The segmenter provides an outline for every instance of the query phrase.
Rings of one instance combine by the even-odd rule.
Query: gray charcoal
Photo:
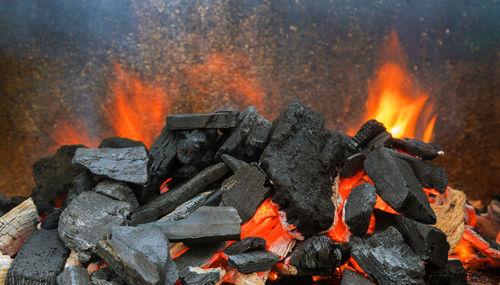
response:
[[[437,157],[439,153],[443,151],[441,147],[434,143],[426,143],[422,141],[415,139],[410,139],[404,138],[406,139],[393,139],[393,146],[398,149],[419,157],[425,160],[431,160]]]
[[[15,285],[20,284],[31,285],[46,284],[55,285],[57,276],[62,272],[65,262],[69,255],[69,250],[59,238],[57,230],[39,230],[26,239],[22,247],[18,253],[7,273],[5,285]]]
[[[82,193],[87,191],[91,191],[96,185],[96,182],[93,176],[88,170],[84,170],[72,180],[72,186],[69,191],[67,196],[63,204],[64,208],[68,204],[75,198]]]
[[[350,257],[347,247],[339,243],[334,242],[328,237],[324,235],[314,236],[298,243],[298,244],[290,256],[290,265],[295,266],[297,269],[300,275],[330,275],[334,273],[335,269],[344,264]]]
[[[121,148],[138,147],[142,147],[146,148],[145,144],[143,142],[139,141],[135,141],[127,138],[115,137],[105,138],[99,145],[98,148]]]
[[[148,162],[149,160],[146,148],[142,147],[134,147],[130,148],[109,148],[93,149],[83,148],[77,149],[73,158],[72,162],[83,166],[90,170],[94,175],[105,176],[120,181],[128,182],[138,184],[145,184],[148,180]]]
[[[212,191],[207,191],[180,205],[173,211],[159,220],[159,221],[163,222],[176,221],[181,220],[186,218],[197,209],[205,204],[207,200],[214,192]]]
[[[42,215],[52,211],[52,201],[56,198],[60,197],[64,192],[69,191],[73,179],[84,170],[82,166],[72,164],[72,159],[77,149],[86,147],[83,145],[67,145],[59,148],[54,156],[44,158],[39,160],[33,164],[33,177],[37,187],[33,189],[32,198],[40,214]]]
[[[203,169],[215,163],[215,153],[218,135],[218,131],[214,129],[202,130],[195,129],[197,130],[181,131],[176,132],[177,144],[177,158],[181,166],[176,172],[175,170],[173,177],[175,181],[181,182],[193,176]]]
[[[190,246],[188,250],[184,253],[178,257],[174,259],[174,261],[179,271],[182,272],[186,268],[190,266],[197,267],[202,267],[206,266],[213,256],[217,253],[223,250],[225,246],[225,242],[214,242],[212,243],[205,243],[197,244]]]
[[[103,239],[109,232],[110,226],[126,225],[127,221],[127,217],[132,210],[132,206],[128,203],[114,200],[104,195],[93,192],[85,192],[73,200],[63,212],[60,217],[58,230],[61,238],[69,248],[82,253],[79,257],[90,256],[94,251],[98,241]]]
[[[139,211],[133,214],[131,218],[131,224],[135,225],[154,221],[162,216],[172,212],[177,207],[200,193],[209,185],[215,182],[224,176],[230,169],[223,163],[219,163],[205,169],[196,175],[196,176],[182,184],[172,189],[141,207]]]
[[[375,285],[370,280],[366,278],[362,275],[356,272],[349,269],[344,269],[340,285]]]
[[[136,284],[140,285],[145,284],[162,284],[171,285],[175,284],[178,279],[178,272],[169,252],[169,241],[161,231],[154,227],[124,227],[116,226],[111,229],[110,237],[99,242],[97,248],[97,254],[104,259],[118,276],[128,284]]]
[[[66,267],[62,273],[57,277],[57,284],[60,285],[91,285],[89,273],[88,273],[87,269],[80,266],[69,266],[71,267]]]
[[[261,166],[267,173],[277,192],[271,198],[286,212],[288,223],[295,225],[300,233],[307,237],[327,229],[332,225],[335,213],[335,205],[331,202],[333,178],[336,174],[336,169],[343,158],[344,152],[341,137],[338,133],[326,130],[323,125],[323,120],[320,115],[295,100],[290,103],[289,108],[278,117],[273,123],[269,143],[264,151],[260,160]]]
[[[455,259],[453,260],[448,260],[443,267],[437,267],[433,265],[427,265],[426,268],[425,280],[427,285],[464,285],[468,284],[467,279],[467,273],[463,265],[459,259]]]
[[[222,199],[222,193],[221,189],[217,189],[205,202],[204,205],[207,206],[218,206],[220,203]]]
[[[244,253],[232,255],[228,255],[228,261],[229,265],[237,269],[241,273],[245,274],[249,274],[255,272],[261,272],[269,270],[277,263],[279,262],[279,256],[273,253],[266,250],[259,250],[257,251],[252,251]]]
[[[114,272],[109,268],[102,268],[98,270],[93,272],[92,271],[91,277],[90,275],[92,285],[123,285],[125,284],[121,278],[117,276],[115,272]]]
[[[393,151],[386,148],[379,148],[368,155],[364,163],[365,171],[373,182],[377,191],[381,198],[395,210],[407,217],[423,223],[432,224],[436,223],[436,217],[434,212],[430,206],[427,196],[423,190],[422,184],[417,180],[411,167],[407,162],[395,158],[392,154]]]
[[[341,178],[348,178],[352,177],[358,173],[359,172],[363,170],[363,164],[366,157],[361,153],[355,153],[347,158],[344,163],[344,165],[339,173]]]
[[[128,187],[126,183],[117,181],[109,180],[105,180],[98,183],[94,190],[93,188],[94,192],[102,194],[109,197],[115,200],[120,201],[126,202],[130,204],[133,210],[137,209],[139,208],[139,204],[136,198],[132,189]]]
[[[240,168],[244,166],[248,165],[248,163],[244,161],[233,157],[227,154],[223,154],[221,157],[222,161],[234,172],[235,172]]]
[[[243,223],[249,221],[254,215],[257,209],[268,196],[271,190],[263,185],[267,180],[266,173],[255,163],[252,164],[242,167],[235,172],[235,174],[224,181],[221,186],[222,194],[221,206],[228,206],[236,208]]]
[[[411,249],[405,242],[398,230],[393,227],[389,227],[385,231],[376,233],[369,237],[361,241],[354,239],[351,240],[352,247],[351,252],[352,256],[364,272],[373,280],[380,284],[424,284],[423,280],[425,268],[423,263],[418,256],[415,255]]]
[[[46,230],[57,229],[60,216],[62,212],[62,209],[58,209],[50,214],[41,221],[41,228]]]
[[[219,159],[224,153],[240,159],[249,160],[257,160],[267,144],[269,132],[272,124],[266,119],[259,115],[258,110],[253,106],[249,106],[239,115],[238,122],[238,126],[233,130],[231,132],[229,136],[224,142],[217,152],[216,158]]]
[[[239,240],[241,232],[241,220],[236,209],[229,207],[210,207],[204,206],[199,208],[186,218],[181,220],[175,221],[159,222],[142,225],[140,226],[148,227],[152,225],[160,228],[167,238],[172,241],[180,241],[193,243],[234,240]]]
[[[229,246],[223,251],[227,255],[231,255],[243,253],[249,251],[257,250],[261,249],[265,249],[266,245],[266,240],[260,237],[247,237],[243,239],[238,241],[237,241]]]
[[[167,116],[166,120],[168,129],[173,130],[180,130],[203,129],[219,129],[232,128],[237,126],[238,118],[240,112],[234,111],[221,111],[216,113],[208,114],[179,114],[171,115]]]
[[[183,285],[214,285],[218,283],[222,277],[222,271],[220,268],[204,269],[197,267],[193,267],[189,266],[180,272],[179,273]]]
[[[360,236],[364,235],[368,229],[370,223],[370,219],[373,211],[373,208],[376,202],[376,189],[372,184],[368,183],[364,183],[353,188],[349,194],[347,199],[345,203],[345,221],[350,231],[354,234]]]

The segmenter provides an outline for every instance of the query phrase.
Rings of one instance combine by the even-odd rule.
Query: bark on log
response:
[[[15,255],[21,247],[25,239],[35,231],[39,218],[37,209],[31,198],[29,198],[0,218],[0,253],[11,256]]]

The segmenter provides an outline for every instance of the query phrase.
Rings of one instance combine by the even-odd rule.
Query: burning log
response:
[[[420,259],[414,254],[409,246],[405,244],[402,235],[393,227],[388,227],[385,231],[376,233],[369,237],[361,241],[357,238],[351,240],[352,249],[351,250],[352,256],[357,263],[368,276],[380,284],[423,284],[424,270],[424,265]]]
[[[0,218],[0,252],[5,255],[14,256],[21,247],[25,239],[33,233],[36,229],[36,225],[39,220],[37,209],[31,198],[29,198],[1,217]]]
[[[128,187],[126,183],[110,180],[105,180],[100,182],[94,189],[94,192],[104,195],[115,200],[125,202],[131,205],[133,211],[139,208],[139,204],[136,198],[132,189]]]
[[[138,147],[142,147],[146,148],[145,144],[141,141],[135,141],[127,138],[115,137],[109,137],[111,138],[106,138],[99,144],[98,148],[125,148]]]
[[[173,259],[179,271],[182,271],[186,268],[190,266],[195,267],[202,267],[206,266],[217,253],[223,250],[226,245],[225,242],[214,242],[212,243],[196,244],[189,247],[187,251],[178,257]]]
[[[80,266],[72,266],[70,267],[66,267],[62,273],[58,275],[57,280],[57,284],[60,285],[69,285],[67,284],[76,285],[91,285],[90,277],[86,269]]]
[[[93,192],[84,192],[72,201],[60,216],[58,231],[61,238],[68,247],[78,252],[80,259],[84,262],[89,261],[97,243],[107,235],[111,226],[125,225],[128,222],[126,218],[132,210],[131,205],[128,203],[114,200],[104,195]]]
[[[345,203],[345,221],[350,231],[354,234],[359,236],[363,236],[367,232],[370,222],[371,217],[376,200],[376,189],[372,184],[368,183],[364,183],[353,188],[349,194],[347,199]]]
[[[231,255],[227,255],[229,265],[237,269],[240,273],[247,274],[257,272],[261,272],[270,270],[275,264],[279,262],[279,256],[273,253],[266,250],[255,250],[253,251]]]
[[[72,163],[81,165],[87,168],[94,174],[108,177],[116,180],[138,184],[145,184],[148,180],[148,164],[149,158],[147,154],[147,150],[143,147],[135,147],[131,148],[104,148],[98,149],[80,148],[76,150],[73,158]]]
[[[237,158],[244,159],[257,160],[266,146],[268,139],[269,132],[272,124],[266,119],[259,115],[258,111],[254,106],[249,106],[239,115],[238,122],[238,126],[232,130],[228,138],[224,142],[217,152],[216,157],[218,160],[224,154],[228,154]]]
[[[444,155],[442,148],[438,145],[434,143],[426,143],[416,139],[409,139],[407,138],[403,139],[399,139],[395,138],[393,141],[393,146],[398,149],[411,154],[419,157],[425,160],[431,160],[435,158],[440,155]]]
[[[169,253],[169,242],[161,231],[153,227],[130,227],[116,226],[111,229],[110,237],[99,242],[97,248],[97,254],[106,260],[110,268],[128,284],[149,284],[153,285],[168,284],[174,285],[178,279],[178,271]]]
[[[223,163],[219,163],[205,169],[189,180],[176,188],[172,189],[141,207],[137,212],[132,215],[130,224],[135,225],[154,221],[161,216],[169,213],[181,204],[201,193],[206,187],[223,177],[229,170],[227,166]]]
[[[182,114],[170,115],[166,117],[167,128],[170,130],[181,130],[204,129],[224,129],[236,127],[238,122],[238,118],[241,112],[235,111],[220,111],[215,113],[209,114]]]
[[[4,285],[6,281],[6,278],[7,274],[12,262],[12,259],[7,255],[0,255],[0,284]]]
[[[380,148],[369,153],[364,163],[364,166],[367,174],[373,182],[377,191],[381,198],[395,210],[404,215],[417,221],[430,224],[436,223],[436,217],[429,203],[427,196],[423,190],[422,184],[416,178],[409,164],[405,161],[397,159],[393,156],[391,150],[384,148]]]
[[[426,273],[425,278],[426,284],[431,285],[444,285],[448,284],[453,285],[467,285],[467,275],[462,263],[457,259],[447,261],[443,267],[430,266],[426,266]]]
[[[242,160],[237,159],[229,155],[225,154],[224,153],[221,157],[222,161],[234,172],[235,172],[240,168],[248,165],[248,163]]]
[[[204,205],[214,192],[215,191],[207,191],[180,205],[173,211],[165,216],[158,220],[158,222],[163,222],[176,221],[184,219],[199,208]]]
[[[354,271],[348,269],[344,269],[343,272],[342,279],[340,285],[372,285],[375,283],[373,283],[369,280],[360,274]]]
[[[56,284],[56,277],[63,269],[66,260],[69,254],[69,250],[65,246],[58,236],[57,230],[39,230],[31,235],[24,243],[21,249],[14,260],[7,274],[6,284]]]
[[[234,175],[230,177],[223,182],[221,187],[222,195],[222,200],[221,205],[228,206],[236,208],[243,223],[245,223],[253,217],[257,209],[267,197],[271,189],[263,186],[267,179],[266,174],[255,162],[247,166],[244,166],[237,170]]]
[[[197,285],[201,284],[208,285],[213,285],[218,284],[225,275],[225,271],[219,268],[208,269],[204,269],[197,267],[192,267],[190,266],[179,272],[179,276],[182,281],[182,285]]]
[[[248,237],[238,241],[237,241],[229,246],[224,250],[224,254],[229,255],[239,254],[245,252],[254,250],[265,249],[266,245],[266,240],[260,237]]]
[[[342,138],[337,133],[326,130],[323,126],[323,120],[318,114],[295,100],[290,104],[288,109],[279,116],[273,123],[270,140],[261,157],[261,165],[268,175],[276,188],[276,192],[272,198],[286,214],[288,222],[296,227],[299,232],[307,237],[329,228],[332,224],[334,219],[335,207],[331,200],[332,177],[336,176],[336,169],[343,158]]]

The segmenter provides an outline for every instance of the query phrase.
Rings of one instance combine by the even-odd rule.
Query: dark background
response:
[[[447,155],[436,162],[448,169],[451,186],[464,190],[471,200],[486,200],[499,191],[500,150],[499,146],[500,76],[500,2],[483,0],[401,1],[346,0],[342,1],[251,1],[217,0],[202,1],[132,0],[119,1],[99,0],[66,0],[40,1],[0,1],[0,192],[12,195],[28,195],[33,187],[31,164],[39,158],[51,154],[56,144],[52,136],[63,120],[85,128],[90,136],[100,139],[114,133],[100,106],[109,102],[110,84],[116,74],[114,62],[148,83],[166,87],[168,95],[175,97],[169,112],[207,112],[222,108],[242,109],[248,102],[241,92],[217,88],[219,77],[193,75],[192,68],[207,62],[214,55],[223,56],[225,70],[243,77],[263,96],[259,109],[271,120],[294,97],[323,114],[328,127],[342,131],[359,126],[363,117],[368,90],[368,84],[382,61],[379,50],[393,28],[398,32],[402,46],[407,54],[407,67],[419,89],[428,93],[438,115],[433,140],[442,145]],[[199,88],[195,80],[202,80],[209,88]]]

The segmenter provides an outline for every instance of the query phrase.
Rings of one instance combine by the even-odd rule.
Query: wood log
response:
[[[29,198],[0,218],[0,253],[11,256],[15,255],[21,247],[25,239],[33,233],[36,229],[36,225],[39,221],[39,217],[37,209],[32,199]]]
[[[7,273],[10,267],[13,260],[7,255],[0,255],[0,285],[4,285],[6,280]]]

